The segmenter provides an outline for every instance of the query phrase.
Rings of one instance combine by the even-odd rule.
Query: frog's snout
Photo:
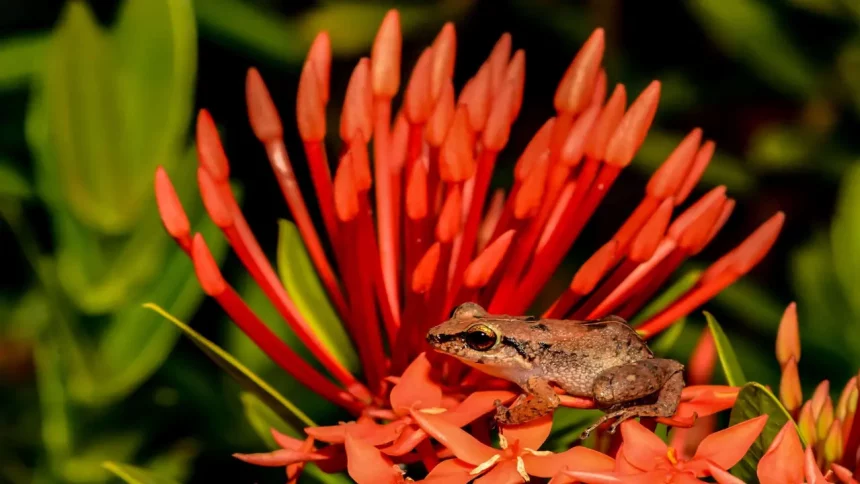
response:
[[[426,341],[430,344],[435,346],[441,343],[441,338],[439,334],[435,334],[432,330],[427,333],[426,337]]]

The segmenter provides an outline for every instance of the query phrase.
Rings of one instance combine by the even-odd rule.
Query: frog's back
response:
[[[591,396],[594,380],[600,373],[609,368],[650,358],[654,355],[644,342],[630,326],[620,318],[611,317],[602,320],[587,321],[547,320],[541,321],[553,336],[553,343],[542,352],[539,364],[545,378],[554,382],[571,395]]]

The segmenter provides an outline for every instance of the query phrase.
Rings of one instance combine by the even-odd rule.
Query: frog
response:
[[[451,356],[484,373],[517,384],[523,391],[509,407],[496,402],[495,420],[501,425],[519,425],[542,417],[554,411],[561,403],[556,387],[573,396],[591,398],[604,414],[580,435],[583,440],[595,429],[613,418],[608,432],[613,433],[623,421],[638,417],[671,417],[678,407],[684,385],[684,366],[676,360],[657,358],[636,331],[622,317],[610,316],[593,320],[544,319],[533,316],[491,315],[477,303],[467,302],[456,307],[448,320],[430,329],[426,335],[426,340],[432,350]]]

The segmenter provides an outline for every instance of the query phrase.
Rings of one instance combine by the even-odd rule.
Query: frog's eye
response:
[[[479,351],[486,351],[492,348],[497,343],[497,335],[492,329],[485,325],[475,325],[466,330],[465,339],[468,346],[473,349]]]

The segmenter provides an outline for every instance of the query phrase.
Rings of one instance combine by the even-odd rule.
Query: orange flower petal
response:
[[[711,474],[714,478],[719,484],[744,484],[744,481],[732,475],[727,471],[713,465],[712,464],[709,468]],[[789,482],[793,483],[798,481],[778,481],[787,483]]]
[[[761,484],[773,484],[803,482],[803,468],[801,464],[803,457],[803,448],[793,422],[787,422],[773,440],[770,446],[760,460],[757,467],[757,476]]]
[[[431,472],[422,480],[417,482],[425,484],[465,484],[474,478],[470,473],[474,466],[462,461],[458,459],[448,459],[435,466]]]
[[[523,454],[522,458],[529,475],[540,477],[552,477],[566,467],[587,472],[597,472],[612,471],[615,466],[615,460],[610,456],[594,450],[580,446],[576,446],[564,452],[545,455]]]
[[[500,463],[496,465],[488,472],[474,482],[474,484],[519,484],[523,482],[523,479],[520,475],[517,470],[515,461],[508,460]]]
[[[393,484],[405,482],[400,469],[382,455],[378,449],[358,438],[348,433],[345,442],[345,447],[347,458],[347,468],[349,476],[358,484]]]
[[[742,458],[761,432],[768,419],[766,414],[740,423],[726,429],[710,435],[703,440],[696,452],[692,461],[708,461],[725,469],[731,468]]]
[[[407,423],[403,419],[385,424],[381,425],[371,421],[319,427],[310,427],[305,429],[306,433],[318,440],[330,443],[341,443],[345,442],[346,435],[351,434],[355,437],[366,441],[372,445],[382,445],[394,441],[402,432]]]
[[[855,484],[859,481],[853,478],[852,472],[848,469],[835,463],[831,465],[834,473],[841,482],[845,484]]]
[[[390,397],[392,409],[396,412],[406,412],[415,405],[421,408],[439,407],[442,396],[442,390],[431,378],[432,366],[423,352],[410,364],[404,372],[399,383],[392,388]]]
[[[501,428],[501,433],[511,444],[518,441],[521,448],[529,448],[535,450],[539,449],[547,439],[552,429],[552,414],[548,414],[543,417],[518,425],[505,426]]]
[[[619,447],[616,453],[615,458],[615,472],[623,475],[634,474],[638,474],[643,472],[643,470],[636,467],[632,464],[626,459],[624,450],[625,446],[623,442]]]
[[[562,471],[566,474],[574,478],[577,482],[581,482],[587,484],[651,484],[659,482],[666,482],[667,471],[663,470],[659,470],[645,473],[630,475],[620,475],[612,473],[589,472],[571,471]]]
[[[312,461],[318,461],[328,459],[328,456],[314,452],[305,452],[289,449],[280,449],[266,453],[244,454],[232,454],[235,458],[254,465],[269,467],[282,467],[297,463]]]
[[[458,458],[476,466],[486,461],[498,453],[498,451],[480,442],[468,433],[440,416],[426,414],[412,409],[411,414],[416,423],[426,432],[447,448]]]
[[[454,425],[461,427],[471,422],[494,409],[496,399],[504,404],[508,403],[514,399],[517,395],[509,391],[483,391],[472,393],[454,409],[441,415],[446,420]]]
[[[816,462],[815,456],[811,445],[806,450],[804,457],[804,472],[807,484],[826,484],[824,477]]]
[[[659,463],[668,461],[666,454],[668,449],[666,445],[658,436],[635,420],[628,420],[622,423],[620,427],[624,444],[624,457],[629,463],[642,470],[653,470]]]
[[[419,428],[411,426],[404,430],[394,442],[389,446],[380,450],[387,455],[396,456],[400,456],[410,452],[416,448],[422,441],[428,437],[426,432]]]

